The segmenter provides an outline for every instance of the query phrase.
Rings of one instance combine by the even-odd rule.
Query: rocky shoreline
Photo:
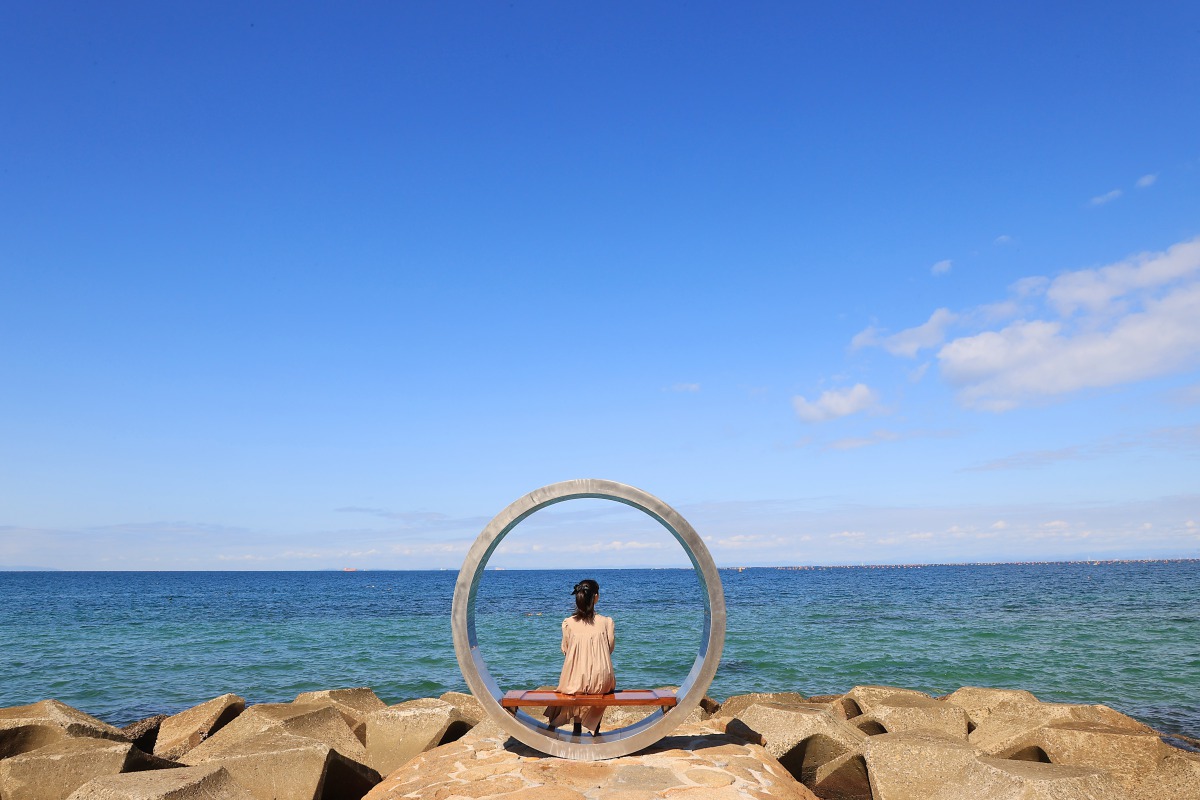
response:
[[[793,692],[738,695],[719,703],[708,698],[672,735],[639,754],[601,762],[576,762],[544,756],[515,741],[485,716],[473,696],[455,692],[388,706],[366,687],[301,693],[293,702],[249,705],[238,695],[226,694],[171,716],[159,715],[120,729],[54,700],[0,710],[0,799],[5,800],[363,800],[502,798],[537,800],[646,800],[653,798],[782,798],[798,800],[1097,800],[1200,800],[1200,743],[1185,737],[1166,737],[1106,706],[1041,702],[1027,691],[965,687],[939,699],[901,687],[857,686],[845,694],[809,697]],[[606,714],[606,728],[625,726],[649,711],[615,707]]]

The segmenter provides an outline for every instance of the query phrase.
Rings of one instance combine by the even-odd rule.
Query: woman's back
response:
[[[572,694],[596,694],[612,691],[615,685],[615,678],[611,657],[615,643],[614,626],[612,618],[595,613],[593,620],[589,621],[568,617],[562,623],[564,663],[557,689],[561,692]]]

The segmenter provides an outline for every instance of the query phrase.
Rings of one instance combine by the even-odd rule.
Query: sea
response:
[[[725,569],[720,572],[729,616],[724,653],[709,694],[716,699],[753,691],[793,691],[808,695],[842,693],[859,684],[895,685],[940,695],[965,685],[1028,689],[1044,701],[1106,704],[1167,733],[1200,737],[1200,561],[1167,562]],[[388,704],[466,688],[455,659],[450,624],[455,571],[322,572],[0,572],[0,708],[55,698],[118,726],[158,713],[169,714],[229,691],[252,703],[289,701],[305,690],[369,685]],[[686,568],[576,571],[489,570],[482,579],[475,609],[481,652],[502,689],[555,684],[561,664],[560,623],[571,610],[573,584],[590,576],[601,584],[598,611],[614,618],[617,636],[614,658],[619,687],[642,688],[680,684],[694,663],[703,624],[703,601],[696,575]]]

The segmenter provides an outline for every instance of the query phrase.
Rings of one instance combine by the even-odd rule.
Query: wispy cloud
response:
[[[1158,175],[1157,173],[1143,175],[1137,180],[1136,185],[1137,188],[1147,188],[1151,186],[1157,181]]]
[[[993,241],[994,246],[1003,246],[1013,244],[1015,240],[1012,236],[1005,234],[997,236]]]
[[[879,346],[893,355],[914,358],[920,350],[933,348],[944,342],[947,328],[959,319],[958,315],[945,308],[939,308],[933,312],[929,319],[923,324],[889,335],[881,329],[871,326],[856,334],[851,341],[851,349],[854,350],[869,346]]]
[[[675,392],[692,393],[699,392],[702,386],[698,383],[676,383],[668,387],[667,391]]]
[[[1121,189],[1114,189],[1101,195],[1092,197],[1088,203],[1092,206],[1099,206],[1107,204],[1121,197],[1123,193]]]
[[[129,522],[95,527],[88,529],[95,532],[142,534],[172,536],[183,535],[194,536],[217,535],[235,535],[246,532],[244,528],[182,521],[155,521],[151,522]]]
[[[952,260],[948,259],[944,259],[933,264],[930,269],[930,273],[935,276],[943,275],[951,271],[953,264]]]
[[[809,401],[803,396],[793,397],[793,404],[796,412],[800,419],[811,423],[827,421],[857,413],[877,410],[879,406],[877,394],[865,384],[859,383],[850,388],[839,390],[831,390],[824,392],[815,401]]]
[[[881,443],[895,441],[901,438],[900,434],[886,430],[876,430],[868,436],[843,438],[829,443],[825,448],[835,450],[851,450]]]
[[[783,547],[791,543],[789,538],[776,535],[752,534],[736,534],[734,535],[714,538],[710,543],[714,550],[734,550],[738,551],[759,550]],[[805,535],[798,538],[798,541],[807,542],[812,540],[811,536]]]
[[[1062,462],[1095,460],[1130,451],[1200,451],[1200,426],[1172,426],[1120,436],[1110,437],[1094,442],[1050,449],[1019,452],[966,468],[962,471],[989,471],[1038,469]]]
[[[848,437],[831,441],[824,445],[824,449],[829,450],[841,451],[858,449],[869,446],[914,439],[935,438],[946,438],[960,435],[957,431],[945,429],[941,430],[917,429],[899,431],[884,429],[878,429],[865,436]]]
[[[335,508],[335,512],[365,514],[402,523],[416,524],[443,523],[448,519],[446,515],[434,512],[396,512],[381,508],[350,506]]]

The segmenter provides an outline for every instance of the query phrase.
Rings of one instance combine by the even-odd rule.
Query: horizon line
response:
[[[750,570],[800,571],[828,569],[904,569],[938,567],[1091,565],[1171,563],[1200,563],[1200,556],[1192,557],[1129,558],[1115,559],[1065,559],[1043,560],[887,563],[765,565],[719,566],[717,570],[738,572]],[[412,569],[400,568],[363,568],[257,569],[78,569],[43,567],[18,567],[0,566],[0,574],[9,573],[240,573],[270,572],[290,573],[429,572],[449,572],[458,570],[446,567]],[[635,566],[631,567],[596,567],[586,568],[594,571],[649,570],[690,570],[688,566]],[[484,571],[575,571],[583,568],[577,567],[489,567]]]

